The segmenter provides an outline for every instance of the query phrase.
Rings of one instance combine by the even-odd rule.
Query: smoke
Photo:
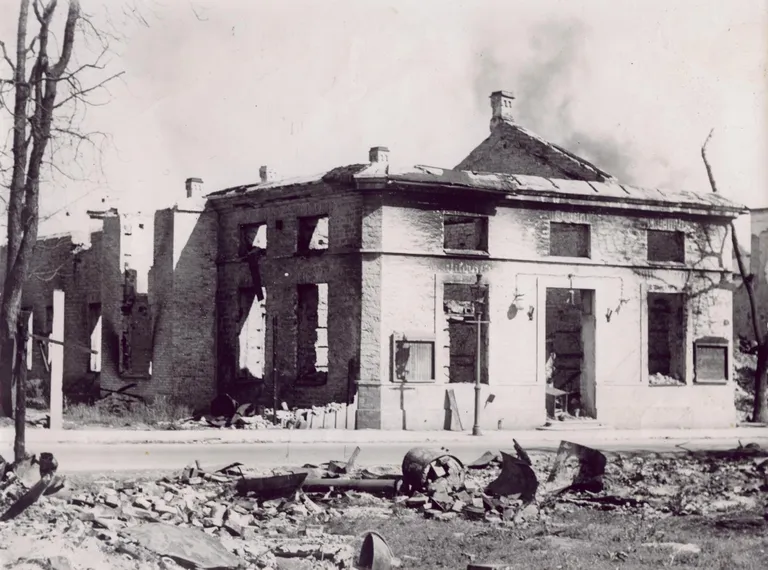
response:
[[[589,97],[589,69],[583,49],[590,29],[583,21],[565,20],[547,21],[527,27],[525,38],[512,41],[510,45],[483,46],[474,81],[475,96],[486,110],[491,91],[507,88],[515,94],[515,116],[518,124],[588,160],[623,181],[632,182],[631,161],[627,158],[633,155],[631,143],[588,123],[589,117],[579,111],[576,97]]]

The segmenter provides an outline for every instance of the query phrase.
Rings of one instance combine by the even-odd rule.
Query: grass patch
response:
[[[145,427],[169,427],[167,422],[173,422],[192,416],[192,411],[189,406],[177,403],[166,397],[158,396],[148,403],[133,399],[113,397],[103,399],[91,405],[79,403],[66,405],[64,411],[64,419],[72,424],[79,425],[130,428],[138,429]]]
[[[648,569],[671,567],[684,569],[705,568],[715,570],[735,569],[760,570],[768,567],[768,542],[763,536],[764,530],[747,530],[733,531],[716,528],[704,517],[671,517],[649,520],[637,515],[589,510],[553,514],[546,523],[535,523],[526,528],[506,527],[457,519],[446,522],[424,519],[421,514],[397,508],[387,518],[362,516],[334,520],[326,526],[326,533],[361,536],[366,530],[376,530],[386,538],[396,556],[402,560],[402,570],[412,569],[465,568],[469,562],[502,562],[512,568],[615,570]],[[702,548],[700,553],[675,552],[670,548],[650,548],[641,544],[649,542],[694,544]]]

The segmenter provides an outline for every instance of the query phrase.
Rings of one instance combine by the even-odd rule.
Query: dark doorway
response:
[[[449,338],[449,383],[475,383],[478,352],[478,326],[475,322],[477,316],[482,322],[485,318],[488,297],[486,288],[480,298],[481,303],[476,303],[475,297],[478,293],[470,284],[457,284],[445,283],[444,288],[444,310],[446,318]],[[488,383],[487,348],[488,344],[487,335],[487,325],[483,324],[480,328],[480,347],[481,383]],[[479,307],[480,313],[475,312]]]
[[[595,335],[596,321],[594,313],[594,291],[573,289],[547,289],[546,298],[546,354],[547,410],[549,417],[561,420],[596,417],[595,354]]]

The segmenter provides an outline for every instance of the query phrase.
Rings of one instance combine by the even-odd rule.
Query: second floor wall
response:
[[[574,264],[627,266],[634,267],[691,268],[702,270],[727,271],[732,268],[732,248],[728,220],[713,218],[697,218],[651,213],[647,214],[604,211],[572,211],[564,204],[558,209],[535,206],[487,206],[454,202],[446,204],[404,203],[402,199],[384,197],[374,215],[378,223],[363,224],[380,228],[380,239],[368,239],[368,232],[364,233],[363,240],[368,249],[389,253],[438,256],[456,256]]]

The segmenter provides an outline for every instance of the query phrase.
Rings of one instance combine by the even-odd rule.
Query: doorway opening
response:
[[[488,296],[487,288],[479,294],[471,284],[444,283],[444,311],[446,319],[449,341],[449,383],[474,383],[477,372],[477,359],[480,358],[481,376],[481,383],[488,383],[487,349],[488,345],[488,327],[484,324],[480,325],[479,344],[477,320],[485,321]]]
[[[548,288],[546,292],[546,350],[545,354],[546,388],[547,397],[546,402],[548,418],[562,421],[596,418],[595,351],[595,337],[596,321],[594,311],[594,290],[586,290],[555,288]]]

